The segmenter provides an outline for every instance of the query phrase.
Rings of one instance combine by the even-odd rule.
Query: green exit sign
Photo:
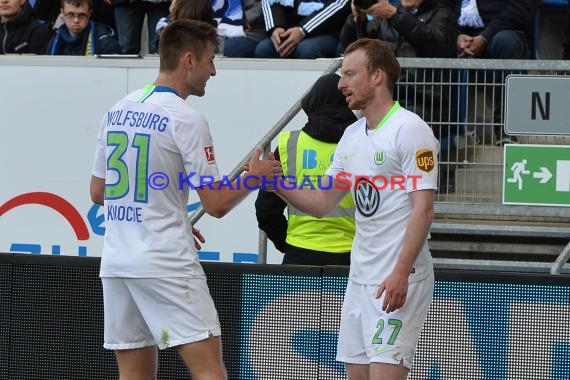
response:
[[[504,146],[503,199],[503,204],[559,206],[570,206],[570,146],[509,144]]]

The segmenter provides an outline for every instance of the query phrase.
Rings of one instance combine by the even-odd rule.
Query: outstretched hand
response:
[[[255,160],[260,161],[259,157],[260,157],[264,150],[258,147],[248,162],[244,163],[242,167],[245,172],[249,172],[250,170],[250,164],[251,160]],[[273,152],[269,152],[267,158],[267,160],[271,160],[275,161],[276,160]]]
[[[273,152],[269,152],[267,159],[264,160],[260,159],[263,152],[263,148],[258,147],[250,159],[248,163],[244,164],[244,169],[248,175],[259,177],[259,183],[263,186],[274,182],[274,177],[280,177],[283,175],[281,163],[275,159]],[[264,189],[265,190],[272,190],[270,189]],[[263,177],[264,181],[261,181]]]
[[[263,149],[259,146],[252,155],[248,164],[249,168],[249,174],[253,175],[262,176],[278,176],[282,175],[282,170],[280,162],[275,159],[274,153],[270,151],[266,160],[260,159],[263,153]]]

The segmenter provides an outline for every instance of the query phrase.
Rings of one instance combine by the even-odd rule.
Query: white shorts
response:
[[[384,295],[379,299],[374,298],[379,286],[362,285],[349,281],[346,290],[342,310],[336,361],[354,364],[386,363],[398,365],[401,361],[407,369],[411,370],[417,343],[433,297],[434,283],[433,272],[428,277],[420,281],[409,284],[406,302],[402,308],[388,314],[382,310]]]
[[[132,349],[157,345],[161,349],[203,340],[209,337],[222,335],[217,313],[208,289],[205,277],[174,278],[102,278],[104,302],[104,347],[111,350]]]

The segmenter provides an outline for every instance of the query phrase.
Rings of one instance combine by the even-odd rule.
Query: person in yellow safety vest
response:
[[[283,213],[288,204],[272,192],[260,190],[255,203],[256,213],[259,228],[264,231],[278,250],[284,253],[283,264],[320,265],[349,265],[351,248],[355,231],[354,210],[354,201],[349,193],[330,214],[323,218],[316,218],[303,213],[289,206],[287,219]],[[319,78],[310,91],[301,101],[302,108],[309,120],[301,130],[281,132],[274,158],[281,161],[284,176],[294,177],[290,184],[295,183],[297,187],[307,188],[320,186],[323,181],[318,178],[323,176],[330,165],[336,147],[346,128],[358,119],[348,107],[345,98],[337,88],[340,77],[336,74],[328,74]]]

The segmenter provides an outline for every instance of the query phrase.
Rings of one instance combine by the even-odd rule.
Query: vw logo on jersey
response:
[[[380,202],[380,195],[377,189],[372,184],[369,179],[365,178],[359,178],[355,184],[354,190],[355,200],[356,206],[359,212],[365,217],[369,217],[373,215],[377,210],[379,206]]]

